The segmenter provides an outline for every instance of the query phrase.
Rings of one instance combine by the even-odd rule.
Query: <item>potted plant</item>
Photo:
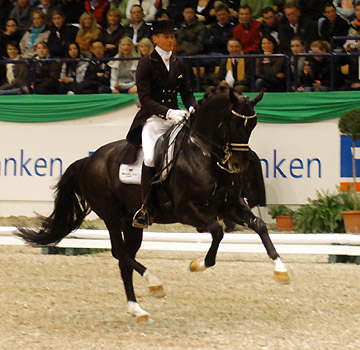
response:
[[[353,194],[354,206],[354,210],[342,212],[344,220],[345,228],[346,232],[360,233],[360,212],[358,209],[357,186],[356,175],[355,142],[356,140],[360,140],[360,109],[354,109],[347,112],[341,116],[339,120],[338,125],[340,131],[342,135],[350,136],[352,141],[352,167],[353,183],[350,190],[351,190]]]
[[[270,210],[270,216],[276,220],[277,228],[278,230],[283,231],[293,231],[294,229],[292,219],[293,210],[292,210],[283,204],[279,205],[277,205],[273,206]]]

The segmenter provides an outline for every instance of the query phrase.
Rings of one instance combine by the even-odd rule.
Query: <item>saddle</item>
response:
[[[163,182],[167,177],[174,164],[174,160],[175,140],[185,124],[175,124],[163,135],[158,140],[155,147],[155,167],[159,176],[158,177],[159,182]],[[119,177],[121,182],[127,184],[141,184],[141,176],[143,160],[143,151],[141,145],[138,150],[135,158],[133,157],[133,162],[130,164],[121,163],[119,169]]]

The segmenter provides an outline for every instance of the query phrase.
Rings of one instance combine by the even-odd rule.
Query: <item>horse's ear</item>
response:
[[[254,107],[259,101],[263,100],[262,99],[264,94],[264,90],[260,90],[262,91],[251,101]]]
[[[229,97],[232,104],[235,105],[238,101],[238,99],[235,93],[236,93],[234,89],[231,88],[229,91]]]

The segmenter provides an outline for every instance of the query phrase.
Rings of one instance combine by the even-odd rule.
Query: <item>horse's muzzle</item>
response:
[[[248,161],[243,161],[241,162],[237,160],[231,161],[233,160],[230,160],[228,166],[230,172],[232,173],[236,173],[241,174],[245,172],[247,170],[248,166]]]

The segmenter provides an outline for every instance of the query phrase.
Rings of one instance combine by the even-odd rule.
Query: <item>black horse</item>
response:
[[[153,210],[153,220],[157,223],[173,223],[178,222],[194,226],[199,231],[211,233],[213,241],[204,259],[198,259],[190,264],[190,271],[202,271],[215,264],[217,250],[224,233],[223,219],[247,226],[259,234],[269,256],[275,263],[274,275],[277,280],[286,284],[289,280],[288,273],[270,239],[265,223],[254,215],[240,195],[243,187],[243,175],[247,168],[249,159],[249,137],[257,122],[254,106],[262,99],[263,93],[252,99],[227,89],[210,93],[204,98],[177,137],[175,145],[175,161],[167,179],[156,184],[156,199]],[[110,235],[113,257],[118,260],[128,302],[128,312],[141,320],[148,320],[148,313],[142,309],[136,301],[133,285],[133,270],[137,271],[148,281],[151,294],[158,297],[165,296],[161,282],[151,271],[135,260],[135,256],[141,245],[143,230],[132,226],[133,213],[141,206],[141,191],[139,185],[124,184],[119,181],[119,165],[117,160],[127,144],[125,140],[104,145],[90,156],[76,161],[70,165],[57,184],[54,209],[51,215],[43,220],[42,228],[38,232],[27,228],[19,228],[17,234],[32,245],[42,246],[56,243],[80,226],[87,214],[92,210],[105,222]],[[157,142],[157,148],[161,148],[161,142]]]

